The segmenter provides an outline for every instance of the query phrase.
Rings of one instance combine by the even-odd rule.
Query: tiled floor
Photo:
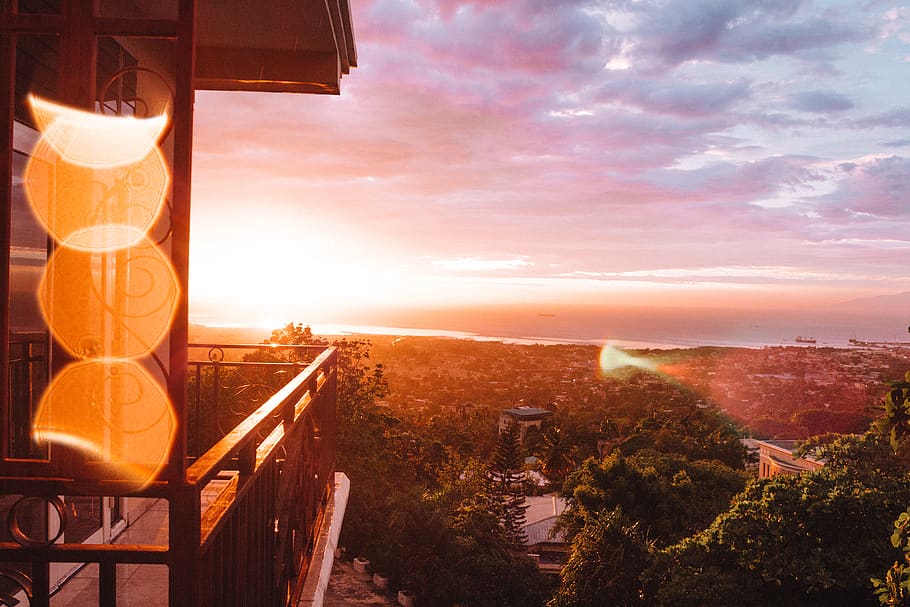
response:
[[[147,607],[151,605],[161,605],[163,599],[166,604],[168,578],[166,565],[144,565],[125,564],[117,566],[117,607]],[[149,509],[143,513],[122,533],[116,539],[114,543],[125,544],[167,545],[168,537],[167,502],[163,500],[155,500]],[[84,567],[64,584],[51,598],[51,607],[84,607],[88,605],[98,605],[98,585],[99,569],[97,565],[93,564]]]
[[[163,565],[146,565],[125,564],[117,566],[117,607],[144,607],[168,605],[168,568]],[[326,607],[348,605],[394,605],[390,599],[374,589],[369,581],[361,580],[353,571],[351,563],[336,563],[329,581],[324,603]],[[136,518],[116,539],[114,543],[168,546],[168,506],[166,500],[150,500],[149,508]],[[80,607],[99,605],[98,581],[100,568],[95,563],[82,568],[65,583],[51,598],[51,607]],[[204,490],[202,496],[202,510],[206,509],[230,481],[230,476],[213,480]]]

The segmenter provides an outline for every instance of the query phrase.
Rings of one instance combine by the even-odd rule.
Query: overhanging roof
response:
[[[197,5],[195,89],[207,90],[285,92],[339,94],[341,77],[357,64],[349,0],[199,0]]]

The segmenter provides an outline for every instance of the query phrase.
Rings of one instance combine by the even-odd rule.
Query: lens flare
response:
[[[115,465],[133,480],[142,485],[152,480],[167,460],[177,421],[163,389],[141,366],[130,360],[101,359],[73,363],[62,370],[54,379],[44,394],[38,408],[33,427],[33,436],[37,442],[53,441],[79,449],[103,462]]]
[[[152,227],[163,211],[170,180],[166,162],[160,150],[155,147],[145,156],[131,164],[103,167],[66,161],[42,134],[31,156],[24,174],[26,193],[34,214],[52,237],[63,245],[86,250],[112,250],[131,246],[140,240]]]
[[[35,120],[44,139],[64,161],[77,165],[99,168],[122,166],[136,164],[151,153],[167,127],[168,121],[167,114],[141,119],[128,116],[110,116],[81,110],[58,104],[30,95],[29,100]]]
[[[695,380],[685,362],[688,356],[672,351],[650,352],[647,357],[636,355],[607,343],[601,349],[599,359],[599,366],[601,373],[605,376],[619,377],[630,369],[636,369],[648,372],[665,381],[672,382],[689,390],[698,391]]]
[[[164,338],[176,312],[180,290],[172,265],[155,244],[143,238],[139,245],[115,252],[94,252],[62,247],[55,250],[48,262],[38,289],[40,309],[55,337],[68,352],[77,358],[135,358],[149,354]]]
[[[631,355],[627,352],[608,343],[602,347],[599,358],[599,363],[601,371],[605,374],[610,374],[626,368],[631,367],[653,372],[658,371],[657,364],[652,361]]]
[[[165,253],[146,237],[163,210],[170,179],[165,158],[156,145],[167,125],[167,114],[150,119],[104,116],[28,97],[41,134],[24,174],[24,190],[35,215],[58,245],[48,262],[37,292],[41,311],[55,339],[73,356],[85,360],[70,364],[56,375],[42,397],[32,428],[36,442],[58,442],[86,452],[91,459],[112,465],[118,474],[143,486],[152,481],[166,463],[178,421],[164,389],[135,359],[150,355],[167,334],[180,300],[180,283]]]

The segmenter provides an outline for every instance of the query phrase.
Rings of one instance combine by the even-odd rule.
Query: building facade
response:
[[[523,443],[530,427],[540,429],[546,420],[551,420],[554,416],[554,412],[542,408],[521,406],[502,410],[499,419],[499,432],[501,433],[507,429],[511,424],[518,428],[520,440]]]
[[[796,474],[818,470],[824,466],[824,461],[808,456],[797,456],[794,452],[799,442],[794,440],[769,440],[765,441],[757,441],[759,452],[758,472],[760,478],[769,478],[781,474]]]
[[[245,0],[11,0],[0,3],[0,113],[4,122],[0,134],[0,252],[8,268],[0,276],[0,383],[3,387],[0,426],[0,513],[6,521],[0,532],[0,594],[38,606],[49,605],[49,594],[73,568],[87,566],[97,573],[97,604],[117,605],[121,565],[164,568],[169,605],[285,605],[299,597],[334,485],[335,352],[314,352],[295,379],[264,402],[256,414],[223,432],[206,450],[193,452],[192,434],[199,414],[188,394],[195,362],[188,343],[188,272],[194,96],[197,89],[338,94],[341,77],[357,64],[348,0],[286,2]],[[167,504],[168,532],[164,544],[118,547],[108,543],[130,523],[133,511],[151,499]],[[198,350],[205,365],[223,365],[215,347]],[[220,479],[227,479],[206,508],[201,497]]]

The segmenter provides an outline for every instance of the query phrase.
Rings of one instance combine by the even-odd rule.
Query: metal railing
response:
[[[24,458],[38,456],[42,450],[31,441],[30,422],[36,410],[40,397],[48,382],[48,372],[49,333],[40,331],[15,332],[10,335],[8,366],[9,389],[8,398],[9,405],[8,418],[4,422],[9,430],[8,436],[9,444],[8,448],[11,455]]]
[[[335,416],[337,381],[337,353],[332,347],[296,351],[293,362],[249,362],[223,359],[191,362],[190,398],[187,409],[190,420],[179,420],[193,430],[214,423],[222,425],[195,454],[191,450],[182,482],[160,481],[138,491],[117,492],[103,483],[85,484],[71,478],[0,477],[0,494],[12,495],[5,519],[13,541],[0,542],[0,604],[9,604],[23,596],[31,606],[44,607],[50,605],[51,563],[97,563],[98,605],[117,606],[117,566],[124,564],[152,564],[168,566],[167,595],[171,606],[290,606],[297,602],[334,480]],[[68,515],[60,495],[132,496],[165,498],[168,505],[169,540],[166,546],[147,544],[69,544],[62,541]],[[29,531],[27,513],[36,510],[47,510],[46,535]],[[212,419],[204,417],[203,410],[217,412],[227,402],[238,412]],[[291,378],[265,397],[266,387],[282,378]],[[206,345],[210,352],[228,350],[223,346]],[[204,508],[203,494],[210,494],[211,500]],[[229,421],[234,414],[240,421],[231,427]],[[203,390],[206,375],[214,380]],[[244,373],[259,383],[240,378]]]

